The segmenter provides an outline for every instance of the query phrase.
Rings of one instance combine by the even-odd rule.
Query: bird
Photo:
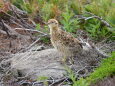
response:
[[[51,42],[55,49],[57,49],[57,51],[59,51],[64,57],[62,60],[65,62],[69,60],[71,60],[72,63],[73,61],[73,59],[75,55],[81,52],[82,52],[83,49],[82,44],[80,41],[71,34],[70,33],[63,30],[59,27],[59,22],[55,19],[49,19],[47,23],[48,26],[50,30],[50,38]]]

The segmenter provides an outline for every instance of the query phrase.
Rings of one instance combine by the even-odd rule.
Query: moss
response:
[[[96,68],[94,72],[90,74],[90,76],[85,79],[81,79],[78,81],[77,82],[78,86],[83,86],[85,85],[82,85],[84,81],[86,85],[85,86],[89,86],[89,84],[94,83],[95,83],[100,80],[102,80],[102,79],[111,75],[113,75],[114,77],[115,73],[115,52],[113,52],[111,57],[107,58],[103,60],[102,61],[100,67]]]
[[[104,79],[103,78],[108,76],[111,75],[115,75],[115,52],[111,54],[113,55],[112,56],[103,60],[99,68],[98,68],[90,75],[91,76],[87,78],[94,82],[96,82],[98,80]]]

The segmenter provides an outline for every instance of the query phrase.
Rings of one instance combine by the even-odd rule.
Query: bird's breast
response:
[[[73,54],[81,51],[81,46],[71,38],[69,38],[63,34],[61,34],[57,32],[53,32],[51,35],[51,42],[55,49],[56,48],[59,52],[63,53],[67,55],[72,55]]]

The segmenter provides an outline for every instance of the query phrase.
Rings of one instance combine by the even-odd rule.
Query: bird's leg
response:
[[[67,59],[67,56],[64,55],[62,59],[61,58],[62,63],[66,63]]]
[[[74,64],[74,56],[69,56],[63,55],[63,58],[60,59],[61,64],[67,64],[65,63],[70,64]]]
[[[66,62],[67,56],[61,53],[61,58],[57,61],[60,62],[61,64],[65,64]]]
[[[72,57],[69,57],[69,62],[70,64],[74,64],[74,56],[70,56]]]
[[[74,57],[72,56],[64,56],[64,58],[62,60],[63,63],[72,64],[74,64]]]
[[[61,64],[65,64],[69,62],[69,60],[66,55],[62,55],[64,56],[60,59]]]

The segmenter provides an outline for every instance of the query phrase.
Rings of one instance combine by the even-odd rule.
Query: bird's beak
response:
[[[46,23],[44,24],[49,25],[51,23]]]
[[[44,22],[45,25],[48,25],[48,23]]]
[[[47,23],[48,26],[50,23]]]

